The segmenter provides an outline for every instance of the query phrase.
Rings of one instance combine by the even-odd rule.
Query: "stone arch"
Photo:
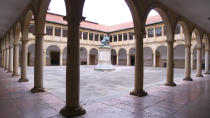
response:
[[[9,35],[9,44],[12,48],[14,43],[14,38],[15,38],[14,36],[14,32],[12,28]]]
[[[156,57],[157,62],[156,60],[156,66],[159,67],[166,67],[167,65],[167,47],[163,45],[162,45],[158,47],[157,46],[156,53],[157,57],[158,55],[158,58]]]
[[[185,66],[185,45],[184,44],[181,44],[177,45],[174,49],[174,67],[179,68],[184,68]]]
[[[80,47],[80,64],[83,65],[87,65],[87,49],[84,47]]]
[[[21,29],[22,27],[21,31],[23,36],[27,36],[28,38],[29,27],[32,17],[33,15],[34,17],[34,14],[32,10],[28,10],[24,17],[24,20],[23,18]]]
[[[28,56],[27,54],[28,58],[28,60],[27,63],[28,61],[28,66],[34,66],[35,56],[35,44],[32,44],[28,46]]]
[[[67,55],[67,47],[65,47],[62,52],[63,53],[62,56],[62,65],[66,65]]]
[[[151,10],[154,10],[158,12],[162,19],[165,25],[166,29],[166,35],[168,41],[169,39],[169,41],[173,39],[173,35],[171,34],[173,34],[172,27],[169,17],[170,16],[166,13],[168,12],[164,12],[167,10],[164,10],[164,9],[160,4],[155,2],[156,3],[152,3],[149,5],[148,6],[145,13],[144,18],[144,24],[146,24],[146,21],[149,14]]]
[[[127,63],[127,52],[125,48],[120,48],[118,54],[118,64],[121,65],[126,65]]]
[[[111,49],[111,61],[112,65],[116,65],[117,61],[117,51],[115,49]]]
[[[197,30],[199,29],[194,28],[193,32],[195,35],[196,40],[197,44],[197,48],[202,48],[202,42],[199,31]],[[193,35],[193,34],[192,33],[192,35]]]
[[[98,50],[96,48],[92,48],[91,50],[90,48],[89,55],[89,65],[97,65],[98,63]]]
[[[148,47],[144,47],[143,51],[144,49],[144,66],[151,67],[152,67],[153,61],[153,53],[152,48]]]
[[[14,29],[15,38],[14,42],[15,44],[19,44],[21,33],[21,23],[19,22],[18,21]]]
[[[130,64],[128,65],[133,65],[131,66],[135,65],[135,48],[133,47],[134,48],[130,48],[129,53],[130,63],[129,61]]]
[[[191,39],[190,35],[189,30],[186,23],[183,21],[181,20],[177,22],[176,25],[179,25],[177,24],[181,25],[182,30],[184,35],[185,45],[191,45]]]
[[[55,45],[51,45],[47,47],[46,52],[46,64],[47,66],[54,65],[56,66],[57,64],[57,66],[60,65],[60,50],[59,46]]]

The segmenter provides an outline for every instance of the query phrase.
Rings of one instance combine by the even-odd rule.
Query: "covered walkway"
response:
[[[84,107],[87,111],[87,114],[80,117],[91,118],[142,118],[146,117],[163,118],[199,118],[197,117],[205,118],[209,118],[210,116],[209,112],[210,108],[209,104],[210,94],[210,76],[206,76],[202,78],[194,78],[194,82],[182,81],[178,81],[177,87],[159,86],[154,87],[148,90],[149,95],[145,97],[137,97],[129,95],[124,96],[97,103],[85,105]],[[0,110],[1,108],[0,117],[3,118],[63,118],[63,116],[59,115],[59,110],[64,106],[65,102],[61,100],[57,97],[46,92],[33,94],[29,91],[33,84],[29,83],[18,83],[18,77],[11,78],[11,74],[7,73],[1,67],[0,72]]]

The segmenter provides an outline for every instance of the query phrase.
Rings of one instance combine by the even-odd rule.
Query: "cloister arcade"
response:
[[[32,0],[30,4],[25,9],[21,16],[16,21],[12,27],[5,32],[0,41],[1,47],[1,66],[10,72],[15,76],[19,75],[18,71],[19,55],[19,46],[21,46],[20,56],[21,64],[20,82],[28,82],[26,65],[34,65],[34,86],[31,90],[32,93],[43,92],[45,91],[43,83],[43,69],[44,65],[59,65],[66,64],[66,104],[62,110],[61,108],[61,114],[68,116],[73,116],[82,115],[86,113],[85,109],[81,106],[79,101],[80,95],[80,74],[80,65],[90,65],[97,64],[98,52],[98,46],[85,46],[85,41],[80,41],[79,35],[80,31],[80,22],[85,20],[82,15],[84,0],[65,0],[67,15],[63,18],[66,20],[68,29],[67,41],[58,46],[56,42],[49,41],[49,37],[44,35],[45,33],[45,20],[50,0]],[[167,71],[166,81],[165,85],[170,86],[177,86],[174,82],[174,75],[173,71],[175,67],[185,67],[185,75],[184,80],[188,81],[192,81],[191,72],[191,68],[196,67],[196,77],[203,77],[202,68],[202,58],[205,51],[205,72],[209,74],[209,43],[210,35],[204,30],[181,15],[178,14],[164,5],[154,0],[125,0],[133,16],[135,40],[131,44],[120,47],[116,47],[117,43],[113,41],[112,54],[112,61],[113,65],[135,65],[135,77],[134,90],[129,94],[140,97],[148,95],[144,88],[144,66],[166,67]],[[146,33],[145,28],[146,20],[149,13],[152,9],[156,10],[162,18],[166,29],[164,39],[158,39],[153,42],[146,42],[144,38]],[[183,31],[183,38],[175,40],[176,38],[175,34],[176,24],[181,24]],[[29,32],[29,25],[33,16],[35,24],[34,35]],[[184,64],[179,65],[175,64],[180,61]],[[35,40],[30,40],[32,36]]]

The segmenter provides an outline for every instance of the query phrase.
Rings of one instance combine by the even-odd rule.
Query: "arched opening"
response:
[[[66,46],[63,50],[62,59],[62,65],[66,65],[67,55],[67,48]]]
[[[35,50],[35,44],[31,44],[28,48],[28,56],[27,54],[28,58],[28,62],[27,60],[28,66],[34,66]]]
[[[167,59],[166,61],[167,57],[167,47],[165,46],[161,46],[157,48],[156,53],[159,54],[159,60],[157,57],[156,60],[157,60],[159,64],[158,67],[166,67],[167,65]]]
[[[98,61],[98,50],[95,48],[94,48],[90,50],[89,55],[89,64],[92,65],[97,65]]]
[[[177,45],[174,50],[174,67],[177,68],[184,68],[185,66],[185,45],[183,44],[179,44],[181,45]]]
[[[80,64],[83,65],[87,65],[87,52],[86,48],[82,47],[80,49]]]
[[[153,52],[151,48],[149,47],[144,47],[143,51],[144,49],[144,66],[148,67],[152,67],[153,65]]]
[[[135,48],[131,48],[129,51],[130,65],[134,66],[135,64]]]
[[[117,61],[117,54],[115,49],[111,49],[111,63],[112,65],[116,65]]]
[[[59,47],[55,45],[52,45],[48,47],[46,51],[46,65],[49,66],[56,66],[60,65],[60,48]]]
[[[118,61],[119,65],[126,65],[127,63],[127,53],[125,49],[123,48],[121,48],[118,53]]]

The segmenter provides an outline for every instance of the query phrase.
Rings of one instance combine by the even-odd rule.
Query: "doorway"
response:
[[[50,54],[50,59],[51,65],[59,65],[60,60],[59,56],[60,58],[60,53],[56,51],[51,51]]]

